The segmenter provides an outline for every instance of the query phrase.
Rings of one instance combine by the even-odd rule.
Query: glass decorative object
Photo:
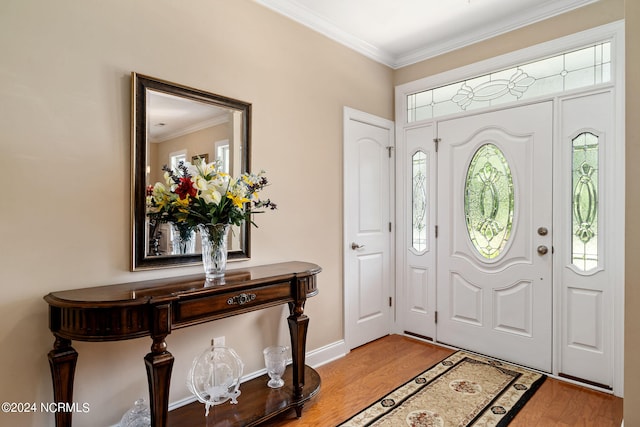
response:
[[[205,274],[207,282],[212,282],[224,276],[226,268],[227,258],[227,239],[229,232],[230,224],[198,224],[198,228],[202,242],[202,257]]]
[[[597,267],[599,262],[598,245],[599,159],[599,137],[591,132],[583,132],[572,139],[572,264],[582,271],[588,271]]]
[[[611,42],[607,41],[550,57],[546,57],[539,60],[520,64],[514,67],[497,71],[450,84],[407,95],[406,99],[407,123],[430,119],[446,115],[547,95],[610,82],[612,78],[611,49]]]
[[[146,404],[144,399],[139,399],[135,401],[134,406],[123,415],[119,424],[119,427],[151,427],[151,420],[150,409]]]
[[[282,377],[285,371],[287,359],[287,353],[288,347],[280,346],[271,346],[264,349],[263,352],[268,375],[270,379],[267,384],[270,388],[281,388],[284,384]]]
[[[185,224],[175,223],[171,223],[172,245],[172,255],[182,255],[195,253],[195,229],[192,227]]]
[[[427,202],[427,156],[424,152],[419,150],[412,157],[412,245],[413,249],[419,252],[424,252],[427,248],[427,213],[428,209]]]
[[[487,259],[495,259],[501,254],[510,237],[514,213],[514,191],[512,174],[506,158],[500,149],[495,144],[485,144],[478,149],[470,162],[465,183],[464,208],[468,234],[473,245],[480,255]]]
[[[224,403],[229,400],[231,404],[238,404],[237,398],[241,393],[239,389],[240,381],[243,372],[244,366],[240,358],[233,349],[219,346],[212,346],[207,349],[199,356],[195,358],[187,378],[187,387],[197,398],[200,402],[205,404],[205,416],[208,416],[210,407]]]

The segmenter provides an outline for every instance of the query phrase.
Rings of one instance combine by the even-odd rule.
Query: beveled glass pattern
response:
[[[426,250],[427,246],[427,155],[422,151],[417,151],[412,157],[412,247],[419,252]]]
[[[474,109],[498,105],[504,103],[586,87],[611,81],[611,42],[605,42],[574,51],[547,58],[444,86],[407,95],[407,122],[413,122]]]
[[[584,132],[572,139],[572,262],[574,266],[583,271],[588,271],[598,266],[598,200],[599,196],[598,175],[598,156],[599,140],[598,136],[590,132]]]
[[[512,172],[502,151],[495,144],[485,144],[478,149],[471,160],[466,176],[464,196],[464,210],[468,234],[473,245],[480,255],[488,259],[493,259],[499,256],[505,247],[511,234],[514,212],[514,192]]]

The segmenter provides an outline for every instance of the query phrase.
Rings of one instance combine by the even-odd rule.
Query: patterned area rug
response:
[[[339,426],[342,427],[386,426],[439,427],[467,426],[484,427],[503,427],[507,425],[546,379],[546,375],[492,359],[458,351],[392,392]]]

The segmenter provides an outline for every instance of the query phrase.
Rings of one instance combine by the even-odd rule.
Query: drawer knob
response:
[[[236,304],[243,305],[252,301],[256,299],[256,294],[250,293],[251,294],[242,293],[241,294],[228,298],[227,303],[228,305],[232,305]]]

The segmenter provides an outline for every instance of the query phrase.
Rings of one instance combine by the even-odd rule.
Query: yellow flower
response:
[[[181,198],[176,199],[174,203],[179,211],[183,213],[187,213],[190,211],[188,210],[189,204],[189,197],[188,195],[183,199],[179,199]]]
[[[242,209],[244,203],[248,202],[250,200],[246,198],[241,196],[232,194],[231,192],[227,192],[227,198],[231,199],[234,205],[241,209]]]

